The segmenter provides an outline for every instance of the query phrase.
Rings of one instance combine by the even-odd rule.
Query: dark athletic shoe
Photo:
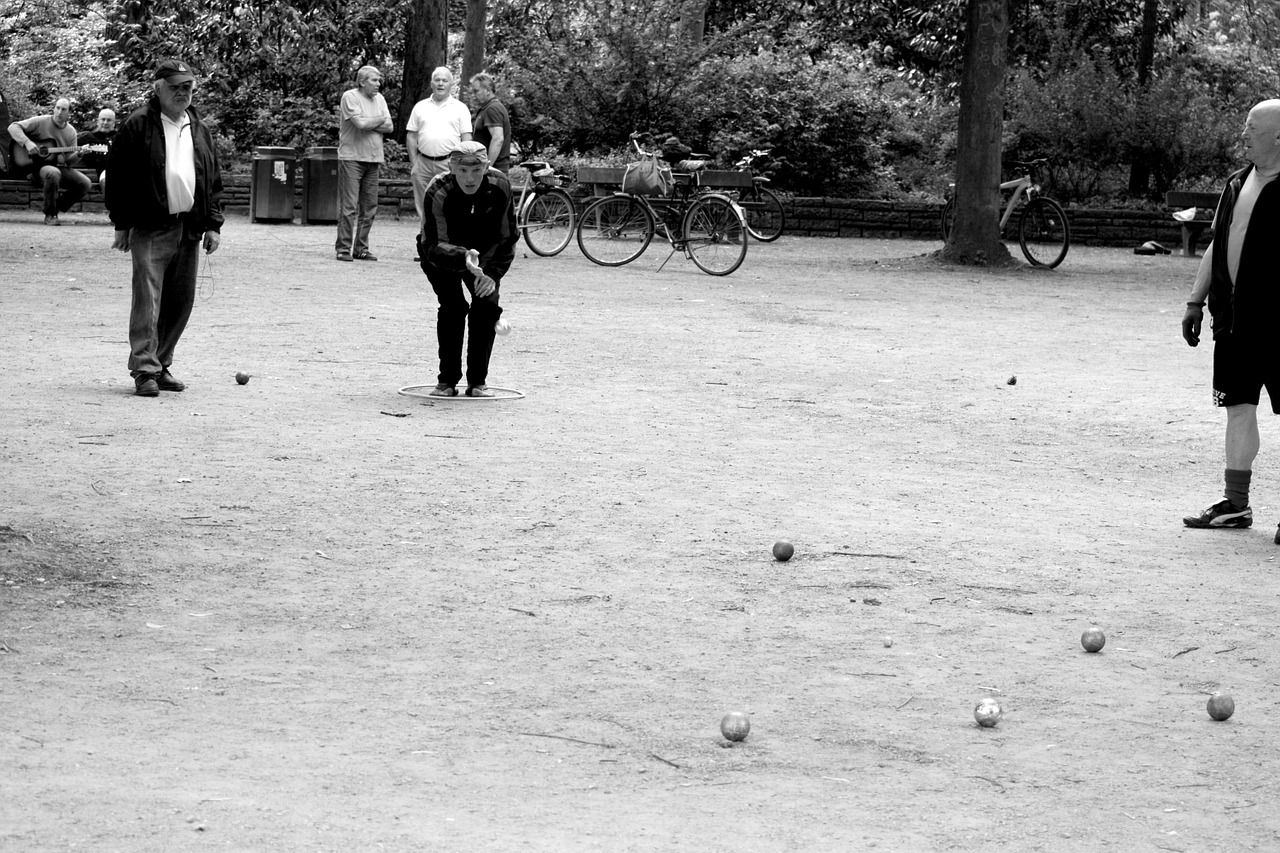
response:
[[[1280,527],[1278,527],[1274,540],[1275,544],[1280,545]]]
[[[1189,527],[1205,529],[1210,528],[1240,529],[1249,528],[1252,524],[1252,511],[1250,507],[1237,508],[1228,499],[1224,499],[1203,511],[1200,515],[1183,517],[1184,524]]]

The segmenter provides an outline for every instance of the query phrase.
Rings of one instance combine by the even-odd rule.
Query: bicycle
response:
[[[752,175],[752,188],[738,193],[737,200],[744,213],[748,231],[754,239],[763,242],[774,242],[782,235],[786,221],[785,212],[780,198],[774,191],[764,186],[771,179],[761,176]],[[734,165],[739,169],[744,171],[750,168],[755,159],[768,154],[768,150],[755,149],[750,151]]]
[[[1064,210],[1058,202],[1040,194],[1040,184],[1032,178],[1048,164],[1048,159],[1040,159],[1012,165],[1027,169],[1027,175],[1000,184],[1001,191],[1011,191],[1000,221],[1000,232],[1002,237],[1016,207],[1025,191],[1027,201],[1021,208],[1018,230],[1019,243],[1023,253],[1031,264],[1052,269],[1061,263],[1070,248],[1070,225]],[[954,219],[955,200],[950,194],[941,212],[941,227],[944,241],[949,238]]]
[[[743,213],[736,203],[723,193],[699,190],[697,171],[673,173],[674,185],[670,196],[652,198],[619,191],[592,201],[582,212],[577,227],[577,241],[584,255],[593,262],[605,266],[620,266],[635,260],[648,248],[656,232],[658,221],[663,224],[663,235],[672,247],[672,255],[680,250],[706,273],[719,276],[731,274],[743,263],[747,247],[747,231]],[[635,133],[631,140],[642,156],[654,156],[640,146]]]
[[[529,177],[522,190],[517,206],[517,227],[529,247],[535,254],[545,257],[556,256],[568,246],[575,233],[576,208],[571,196],[560,186],[567,178],[557,174],[548,161],[529,160],[518,165],[527,170]]]

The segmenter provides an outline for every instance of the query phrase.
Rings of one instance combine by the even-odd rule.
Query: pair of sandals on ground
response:
[[[455,386],[442,383],[438,383],[432,391],[428,392],[428,396],[437,397],[451,397],[458,396],[459,392]],[[489,398],[494,397],[495,393],[485,385],[471,385],[466,388],[464,395],[468,397]]]

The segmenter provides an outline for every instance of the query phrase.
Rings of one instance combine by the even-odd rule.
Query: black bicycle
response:
[[[565,176],[557,174],[549,162],[532,160],[519,164],[529,175],[517,204],[517,226],[529,248],[536,254],[546,257],[556,256],[568,246],[575,233],[576,209],[572,198],[561,186],[569,180]]]
[[[680,251],[706,273],[719,276],[731,274],[743,263],[747,248],[747,231],[743,213],[736,202],[724,194],[700,189],[698,182],[698,166],[688,163],[692,171],[673,173],[674,185],[670,196],[655,197],[619,192],[593,200],[584,210],[578,220],[577,241],[584,255],[593,262],[605,266],[620,266],[635,260],[646,250],[659,229],[672,248],[672,254]],[[652,157],[640,144],[641,134],[632,134],[632,142],[640,155]]]
[[[753,238],[762,242],[774,242],[783,234],[786,222],[785,212],[780,197],[771,189],[765,186],[771,179],[761,176],[752,175],[752,188],[739,191],[736,199],[743,211],[748,231]],[[769,154],[768,150],[757,149],[750,151],[735,164],[738,169],[748,170],[756,159]]]

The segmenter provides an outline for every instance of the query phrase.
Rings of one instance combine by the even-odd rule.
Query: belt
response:
[[[449,154],[438,156],[434,156],[430,155],[420,154],[420,156],[428,160],[435,161],[440,161],[448,159],[450,156]]]

